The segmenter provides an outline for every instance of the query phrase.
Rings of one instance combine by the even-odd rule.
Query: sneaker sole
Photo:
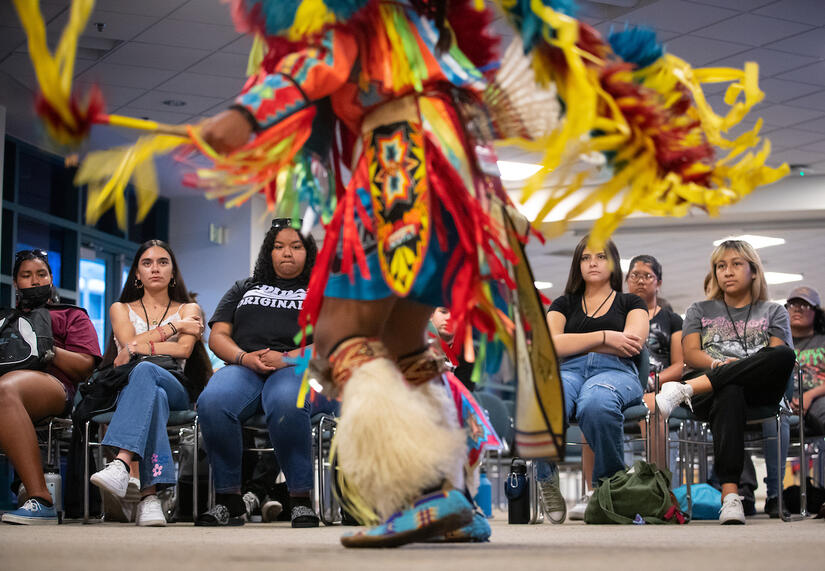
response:
[[[550,522],[555,525],[562,524],[565,520],[567,516],[566,510],[565,512],[550,512],[549,514],[545,514]],[[552,514],[562,514],[554,517]]]
[[[5,523],[17,525],[58,525],[59,522],[57,518],[36,517],[28,517],[10,514],[4,514],[2,517],[2,522]]]
[[[207,521],[202,520],[198,520],[194,522],[194,526],[199,527],[237,527],[245,525],[245,520],[241,517],[237,518],[230,518],[226,524],[219,523],[217,520]]]
[[[743,525],[746,523],[743,521],[741,521],[737,519],[730,519],[732,520],[728,520],[720,522],[722,526],[723,525]]]
[[[283,511],[283,506],[278,506],[272,505],[268,506],[265,504],[262,510],[261,514],[263,522],[267,523],[269,522],[276,521],[276,519]]]
[[[387,536],[378,536],[356,535],[340,537],[343,546],[351,548],[391,548],[415,542],[422,542],[433,537],[442,535],[468,525],[473,519],[473,510],[467,510],[448,515],[428,525],[416,529]]]
[[[161,520],[157,520],[141,521],[137,522],[137,526],[142,527],[164,527],[168,524],[165,519]]]
[[[122,499],[126,496],[128,489],[128,485],[125,489],[119,490],[114,488],[110,486],[106,480],[98,476],[98,474],[93,474],[90,478],[90,482],[99,488],[103,489],[115,496]]]

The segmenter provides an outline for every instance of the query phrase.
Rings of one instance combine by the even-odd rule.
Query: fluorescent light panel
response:
[[[727,240],[739,240],[748,242],[755,249],[785,244],[785,239],[765,236],[745,234],[747,235],[733,236],[714,241],[714,246],[718,246],[723,242]]]
[[[539,281],[535,281],[534,284],[537,289],[540,290],[548,289],[553,287],[553,283],[549,282]]]
[[[764,272],[766,280],[769,285],[774,285],[792,282],[802,281],[804,276],[802,274],[777,272],[766,271]]]

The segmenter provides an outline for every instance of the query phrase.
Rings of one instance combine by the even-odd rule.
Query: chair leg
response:
[[[84,445],[84,478],[83,482],[84,494],[83,523],[85,524],[89,523],[89,481],[90,477],[89,470],[89,452],[90,444],[89,440],[90,436],[90,421],[85,422]]]
[[[198,418],[196,415],[193,422],[194,434],[194,442],[193,465],[192,469],[193,477],[193,495],[192,512],[193,522],[197,521],[198,513],[199,490],[198,488],[199,478],[198,474],[199,456],[199,423]]]

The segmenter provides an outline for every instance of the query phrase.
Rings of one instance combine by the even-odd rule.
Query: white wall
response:
[[[234,282],[250,276],[259,247],[271,220],[271,216],[265,216],[265,201],[257,197],[240,207],[228,209],[218,202],[197,195],[189,196],[178,196],[170,198],[170,244],[174,251],[188,288],[198,293],[198,299],[208,319],[214,311],[220,299]],[[226,242],[222,244],[211,243],[209,239],[210,223],[227,228]]]

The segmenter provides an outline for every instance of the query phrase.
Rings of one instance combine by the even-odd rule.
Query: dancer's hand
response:
[[[247,353],[242,357],[242,365],[260,374],[267,374],[276,370],[276,368],[270,366],[263,362],[262,358],[262,354],[271,351],[267,348]]]
[[[218,153],[227,154],[241,147],[247,143],[253,133],[253,129],[249,122],[239,110],[229,109],[218,114],[204,121],[200,126],[200,136]]]

